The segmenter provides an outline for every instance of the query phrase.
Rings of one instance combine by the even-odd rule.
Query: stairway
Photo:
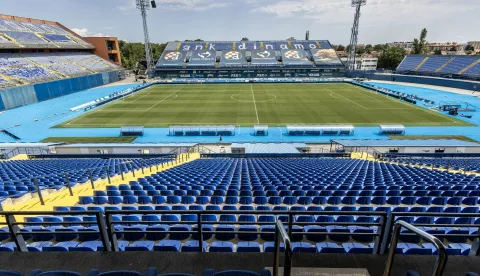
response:
[[[27,84],[29,83],[25,81],[16,77],[10,76],[4,74],[0,74],[0,78],[1,77],[6,80],[13,84],[15,86],[19,84],[22,85]]]
[[[478,60],[474,62],[465,68],[458,72],[460,73],[457,74],[462,74],[464,73],[475,66],[480,63],[480,59],[478,59]]]
[[[436,70],[435,71],[435,72],[439,72],[450,63],[455,59],[455,57],[451,57],[451,58]]]
[[[423,61],[422,59],[422,62],[412,71],[418,71],[418,69],[422,67],[425,62],[429,59],[429,57],[425,57]]]
[[[21,48],[25,48],[25,46],[17,41],[13,38],[7,35],[8,34],[3,34],[3,36],[12,42],[17,45]]]

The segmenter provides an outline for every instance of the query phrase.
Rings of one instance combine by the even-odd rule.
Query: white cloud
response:
[[[97,32],[91,32],[86,28],[72,28],[71,30],[79,35],[83,37],[109,37],[109,35],[101,32],[95,33]]]
[[[202,11],[211,9],[216,8],[224,7],[230,4],[228,0],[223,0],[223,2],[219,0],[157,0],[157,6],[161,8],[165,8],[175,10],[189,10]]]
[[[178,10],[201,11],[207,10],[215,8],[220,8],[229,5],[231,0],[156,0],[158,10],[159,9]],[[120,5],[115,8],[125,13],[130,13],[136,9],[136,4],[135,0],[126,0]]]

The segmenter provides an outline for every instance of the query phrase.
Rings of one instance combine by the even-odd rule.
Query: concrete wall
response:
[[[146,150],[150,154],[168,154],[173,152],[178,153],[187,153],[190,147],[183,147],[179,148],[178,146],[157,146],[153,145],[148,147],[139,146],[135,146],[135,144],[131,144],[131,146],[125,147],[106,146],[104,147],[84,147],[80,146],[78,147],[72,146],[64,147],[60,146],[55,149],[57,154],[121,154],[140,154],[145,153]]]

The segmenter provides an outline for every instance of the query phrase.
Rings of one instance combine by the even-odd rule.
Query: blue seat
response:
[[[372,254],[373,252],[373,248],[368,247],[363,244],[359,243],[354,243],[348,242],[350,243],[343,243],[342,245],[346,252],[350,254]]]
[[[153,249],[155,251],[163,251],[180,252],[181,242],[176,240],[163,240],[165,241],[161,241],[156,244]]]
[[[304,227],[304,231],[305,233],[309,233],[311,235],[306,234],[305,236],[309,241],[316,242],[321,242],[326,240],[326,233],[328,232],[326,228],[319,226],[313,225],[309,225]],[[324,235],[320,234],[316,234],[319,233],[325,233]]]
[[[235,237],[234,230],[235,232],[235,226],[233,225],[218,225],[215,230],[215,232],[227,232],[225,233],[215,233],[216,240],[217,239],[221,241],[226,241],[233,240]]]
[[[190,225],[184,225],[178,224],[180,225],[172,225],[169,230],[170,232],[179,231],[183,232],[192,231],[192,226]],[[191,234],[187,233],[170,233],[170,238],[176,240],[184,240],[189,238]]]
[[[125,251],[152,251],[155,244],[153,241],[135,241],[135,242],[125,248]]]
[[[146,239],[149,240],[155,241],[165,239],[167,235],[169,228],[167,225],[154,225],[146,228],[146,231],[156,231],[156,233],[146,233]]]
[[[103,246],[101,241],[87,241],[78,245],[77,247],[69,248],[69,251],[90,251],[94,252],[99,251],[99,247],[101,247]]]
[[[337,244],[336,243],[328,242],[319,242],[321,243],[317,243],[315,247],[317,252],[320,253],[339,253],[343,254],[346,253],[345,249]]]
[[[239,233],[241,234],[238,234],[238,238],[243,241],[252,241],[256,240],[258,236],[256,233],[252,234],[246,234],[248,233],[243,234]],[[255,225],[241,225],[238,227],[238,231],[241,232],[256,232],[258,231]],[[218,230],[218,227],[217,228]]]
[[[261,251],[259,243],[255,242],[239,242],[237,245],[237,251],[235,252],[241,252],[256,253],[260,253]]]
[[[234,248],[233,243],[225,241],[216,241],[212,243],[209,249],[209,252],[234,252]]]
[[[206,252],[207,244],[207,242],[205,241],[203,242],[202,247],[201,249],[199,241],[195,240],[189,240],[191,241],[186,241],[184,245],[181,247],[181,251],[184,252]]]
[[[403,254],[414,255],[430,255],[433,253],[431,249],[427,248],[422,248],[418,245],[413,243],[398,243],[396,248],[401,250]]]
[[[233,270],[223,271],[215,273],[213,269],[207,269],[206,271],[205,269],[203,276],[271,276],[271,275],[270,271],[264,269],[259,273],[261,274],[252,271],[242,270]]]
[[[293,242],[291,246],[292,246],[292,250],[293,252],[304,253],[316,253],[316,248],[312,245],[310,243],[302,242]]]
[[[46,252],[65,252],[69,251],[69,248],[78,246],[78,242],[74,241],[69,241],[67,242],[60,242],[58,243],[54,246],[47,246],[43,247],[43,251]]]

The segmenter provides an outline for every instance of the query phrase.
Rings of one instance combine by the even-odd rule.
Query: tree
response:
[[[434,51],[434,54],[437,55],[442,55],[442,51],[439,49],[438,49]]]
[[[397,68],[406,55],[407,54],[406,50],[402,48],[397,46],[392,46],[394,47],[387,47],[382,53],[379,58],[378,63],[378,68],[393,69]]]
[[[474,51],[475,49],[473,45],[466,45],[465,50],[466,51]]]
[[[249,40],[249,38],[245,37],[244,36],[241,40],[241,42],[248,42]]]
[[[453,51],[456,52],[457,50],[456,46],[452,46],[449,50],[449,51]]]
[[[366,52],[366,48],[362,46],[357,46],[356,50],[356,54],[359,55],[361,55],[365,53]]]
[[[384,50],[386,47],[386,45],[382,44],[378,44],[373,47],[374,51],[380,52]]]
[[[427,33],[428,33],[426,28],[425,28],[421,30],[420,38],[418,39],[414,39],[413,46],[413,50],[414,54],[422,54],[425,52],[426,48],[427,40],[426,42]]]
[[[138,61],[145,58],[145,47],[143,43],[131,43],[120,40],[119,44],[121,55],[122,62],[123,66],[127,69],[134,69],[137,65]],[[152,43],[151,46],[154,60],[158,60],[163,52],[167,44],[160,44]]]
[[[337,45],[336,47],[336,51],[345,51],[346,49],[347,48],[343,45]]]

